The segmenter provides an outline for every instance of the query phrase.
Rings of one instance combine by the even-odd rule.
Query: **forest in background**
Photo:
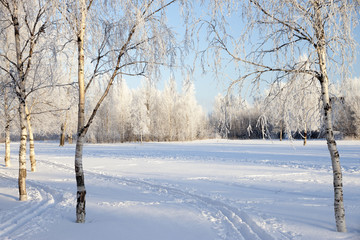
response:
[[[118,81],[114,85],[95,119],[87,137],[87,142],[98,143],[144,141],[185,141],[210,138],[247,139],[259,139],[264,138],[279,139],[288,138],[305,139],[305,135],[309,139],[324,138],[324,131],[321,113],[320,87],[314,81],[307,83],[315,87],[304,88],[300,80],[295,80],[286,85],[275,84],[261,96],[256,97],[251,104],[234,93],[225,96],[220,94],[214,99],[213,110],[207,114],[197,102],[195,95],[196,90],[192,82],[184,82],[180,93],[174,79],[170,79],[165,85],[164,90],[159,90],[152,82],[146,81],[137,89],[129,89],[125,80]],[[70,91],[77,91],[71,86],[66,88],[55,88],[51,90],[51,94],[42,93],[31,99],[31,110],[44,113],[32,115],[32,123],[34,138],[38,140],[59,140],[63,131],[66,138],[75,139],[77,110],[76,101]],[[331,86],[333,110],[334,129],[337,138],[359,139],[360,135],[360,79],[357,78]],[[11,108],[8,113],[11,117],[12,140],[18,141],[18,116],[16,108]],[[4,130],[6,123],[4,104],[1,111],[1,125]],[[97,91],[91,91],[92,96],[87,104],[92,107],[95,103],[90,100],[95,98]],[[16,98],[12,98],[11,106],[16,106]],[[5,98],[4,91],[1,96],[3,104]],[[56,111],[43,111],[51,107]],[[9,98],[9,91],[6,97]]]

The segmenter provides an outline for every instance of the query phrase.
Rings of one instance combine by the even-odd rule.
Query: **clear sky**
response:
[[[206,73],[203,72],[200,62],[198,61],[195,65],[195,71],[192,79],[195,85],[197,99],[199,104],[202,105],[206,112],[211,112],[215,97],[220,93],[223,95],[226,94],[229,83],[230,82],[229,77],[236,78],[237,74],[234,70],[232,64],[229,64],[225,72],[229,75],[224,77],[222,80],[216,80],[213,72],[208,68]],[[177,7],[173,6],[168,10],[168,17],[169,23],[179,38],[182,38],[185,30],[183,20],[180,16]],[[354,63],[352,73],[352,77],[360,77],[360,55],[358,51],[356,60]],[[162,89],[170,77],[170,72],[164,69],[161,79],[157,83],[157,88]],[[177,82],[178,90],[181,91],[182,83],[184,78],[179,71],[176,71],[174,76]],[[127,82],[130,88],[137,88],[142,80],[132,80]],[[241,22],[237,22],[233,20],[230,27],[236,32],[238,28],[241,28]],[[354,32],[357,42],[360,43],[360,27],[358,26]],[[204,41],[206,37],[203,30],[201,37],[200,46],[206,47],[207,43]],[[190,53],[186,61],[189,65],[193,63],[194,53]],[[194,10],[196,10],[200,13],[205,8],[194,7]]]

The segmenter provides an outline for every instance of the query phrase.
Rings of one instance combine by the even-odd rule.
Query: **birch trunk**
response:
[[[68,143],[71,144],[73,143],[73,138],[72,133],[70,133],[67,135]]]
[[[86,214],[85,208],[86,200],[86,192],[84,174],[82,160],[83,148],[84,136],[80,135],[77,139],[76,145],[75,164],[75,168],[77,187],[77,195],[76,216],[76,222],[79,223],[84,223]]]
[[[340,157],[339,153],[337,149],[335,138],[334,138],[331,114],[332,109],[329,96],[328,87],[328,79],[325,74],[323,81],[321,81],[321,86],[322,94],[324,109],[324,117],[326,132],[326,137],[328,149],[330,153],[332,163],[333,175],[334,197],[334,207],[336,224],[338,232],[346,232],[345,212],[343,198],[343,193],[342,174],[340,162]]]
[[[10,167],[11,166],[10,157],[10,128],[11,118],[9,112],[9,105],[8,101],[7,88],[5,88],[4,91],[4,102],[5,120],[6,121],[5,126],[5,165],[6,167]]]
[[[10,122],[7,118],[6,122],[5,131],[5,165],[6,167],[10,167],[11,166],[10,155]]]
[[[61,129],[60,142],[59,146],[64,146],[65,144],[65,127],[63,123],[61,126]]]
[[[26,182],[26,174],[27,176],[26,167],[26,142],[27,138],[26,119],[26,106],[25,101],[26,97],[25,84],[25,78],[23,70],[22,54],[20,40],[20,25],[18,19],[18,12],[17,3],[18,2],[14,1],[14,8],[12,18],[14,30],[15,45],[16,53],[16,61],[18,76],[17,84],[18,88],[17,94],[19,101],[19,118],[21,133],[20,139],[19,154],[19,174],[18,178],[19,196],[20,201],[27,201]]]
[[[20,128],[21,128],[21,137],[19,151],[19,175],[18,179],[19,193],[19,200],[22,201],[26,201],[27,199],[26,184],[26,178],[27,174],[26,169],[26,143],[27,139],[26,118],[25,107],[25,103],[24,101],[19,104]]]
[[[333,173],[334,199],[334,206],[336,225],[338,232],[346,232],[345,212],[344,208],[343,195],[342,174],[341,169],[339,152],[338,152],[333,132],[332,120],[331,111],[332,113],[332,108],[329,95],[329,81],[327,73],[326,60],[326,48],[325,46],[326,42],[324,26],[323,21],[321,14],[321,5],[318,1],[314,1],[313,5],[315,13],[315,20],[314,24],[315,34],[318,41],[315,45],[319,61],[320,75],[318,76],[321,86],[321,92],[324,110],[323,112],[326,131],[326,136],[328,149],[331,157]]]
[[[305,122],[304,133],[304,140],[303,145],[305,146],[307,143],[307,126]]]
[[[84,39],[86,23],[86,4],[85,0],[81,0],[81,16],[80,23],[78,23],[77,43],[78,49],[78,79],[79,93],[78,116],[78,120],[77,137],[75,159],[75,169],[77,188],[77,198],[76,213],[77,223],[84,223],[86,214],[85,208],[86,198],[86,191],[84,179],[84,174],[82,161],[83,149],[84,136],[85,118],[85,93],[84,70]]]
[[[32,172],[36,172],[36,164],[35,155],[34,138],[31,124],[31,120],[30,113],[26,105],[25,104],[26,116],[27,124],[29,136],[29,143],[30,147],[29,152],[30,150],[30,156],[31,170]]]
[[[61,131],[60,142],[60,146],[64,146],[65,144],[66,131],[67,121],[68,115],[68,111],[66,111],[65,120],[63,124],[61,126]]]

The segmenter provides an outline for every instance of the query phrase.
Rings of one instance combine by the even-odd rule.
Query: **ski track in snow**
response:
[[[56,192],[55,189],[52,189],[47,186],[43,186],[40,184],[28,180],[27,183],[28,201],[20,202],[19,206],[12,210],[4,213],[1,217],[0,230],[0,239],[19,239],[27,235],[31,232],[36,231],[42,231],[42,228],[35,219],[42,221],[51,221],[51,217],[46,214],[55,203],[54,195],[50,194]],[[7,176],[3,174],[0,174],[1,178],[12,183],[17,183],[17,178]]]
[[[155,194],[164,195],[174,197],[180,202],[190,205],[196,209],[213,224],[213,228],[217,233],[219,239],[266,239],[270,240],[274,239],[278,239],[280,234],[281,239],[292,239],[291,235],[280,231],[276,231],[277,237],[271,235],[258,225],[243,211],[239,209],[221,201],[180,189],[170,185],[153,183],[142,179],[132,179],[116,176],[106,175],[100,172],[85,170],[85,176],[96,179],[96,181],[102,181],[123,184],[136,188],[140,188]],[[34,226],[31,219],[38,218],[44,222],[54,218],[51,208],[56,207],[61,207],[61,203],[70,199],[64,199],[64,195],[72,195],[70,194],[64,194],[65,190],[51,188],[51,186],[28,180],[27,182],[30,201],[24,202],[18,208],[14,209],[7,213],[1,219],[7,219],[0,224],[0,238],[5,239],[20,239],[30,231],[45,231],[42,226]],[[73,167],[62,164],[45,160],[38,160],[38,162],[63,170],[73,173]],[[17,181],[17,179],[1,174],[0,176],[11,181]]]
[[[17,202],[19,206],[3,212],[3,214],[0,218],[0,239],[3,240],[28,239],[33,233],[46,231],[45,225],[50,222],[52,224],[58,215],[57,211],[54,208],[60,209],[69,202],[73,202],[74,194],[67,194],[64,190],[50,186],[37,181],[26,179],[28,201]],[[0,178],[4,181],[10,182],[8,186],[12,185],[17,189],[18,179],[16,175],[9,173],[8,175],[0,173]],[[41,160],[37,160],[37,162],[41,162]]]

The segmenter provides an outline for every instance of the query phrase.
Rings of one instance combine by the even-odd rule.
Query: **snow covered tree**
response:
[[[81,0],[77,2],[70,1],[62,1],[58,9],[68,23],[68,27],[77,43],[78,55],[78,84],[79,92],[77,141],[76,145],[75,164],[77,187],[77,205],[76,210],[77,222],[81,223],[85,221],[85,200],[86,192],[82,160],[83,146],[86,134],[100,106],[106,97],[115,79],[121,74],[122,76],[149,75],[157,72],[159,64],[171,65],[175,51],[172,46],[174,39],[170,29],[166,25],[165,11],[167,7],[175,2],[162,0],[152,1],[135,1],[131,0],[121,1],[107,1]],[[85,120],[85,112],[86,92],[99,77],[101,74],[103,82],[103,89],[89,117]],[[86,61],[92,62],[94,69],[93,74],[87,78],[85,66]]]
[[[131,122],[131,109],[132,97],[132,93],[128,87],[126,82],[125,79],[122,79],[118,86],[116,86],[113,96],[114,96],[113,104],[116,106],[116,112],[117,116],[114,118],[118,120],[117,125],[118,123],[119,133],[119,138],[121,142],[127,141],[129,139]]]
[[[2,70],[0,74],[1,78],[0,85],[1,83],[2,110],[3,110],[2,114],[4,119],[5,133],[5,156],[4,158],[5,162],[5,166],[11,166],[10,157],[10,132],[11,124],[16,114],[15,111],[17,107],[17,102],[12,79],[8,73],[11,70],[10,63],[6,58],[9,58],[12,53],[11,50],[11,36],[10,38],[11,33],[9,29],[4,29],[3,31],[5,34],[0,39],[2,46],[1,51],[4,57],[0,59],[2,60],[1,65]]]
[[[307,135],[314,131],[319,131],[321,119],[320,118],[321,107],[320,94],[320,87],[314,79],[303,74],[294,75],[294,78],[285,83],[277,82],[273,83],[267,93],[264,104],[263,111],[269,118],[270,123],[281,136],[284,130],[289,137],[295,134],[299,134],[304,140],[304,145],[306,145]]]
[[[74,119],[76,119],[76,109],[75,104],[77,101],[76,94],[76,90],[73,85],[76,71],[76,67],[72,67],[75,65],[76,66],[73,55],[63,50],[64,51],[60,52],[64,54],[63,58],[57,61],[65,65],[57,68],[59,70],[57,74],[61,80],[63,79],[62,83],[63,87],[58,88],[55,96],[57,99],[57,103],[61,106],[58,106],[59,109],[66,108],[61,116],[63,120],[60,126],[60,146],[64,146],[66,137],[68,138],[68,143],[71,144],[72,142],[72,136],[76,129],[76,125]]]
[[[4,158],[5,162],[5,166],[7,167],[11,166],[10,157],[10,142],[11,126],[16,114],[16,110],[17,106],[16,97],[13,91],[13,87],[8,85],[11,85],[11,80],[7,74],[2,74],[1,88],[2,110],[2,117],[3,115],[5,130],[4,128],[5,136],[5,156]]]
[[[180,139],[185,140],[193,140],[199,137],[202,130],[202,125],[207,123],[203,118],[204,114],[201,106],[198,105],[196,100],[195,93],[195,85],[191,82],[186,82],[183,84],[182,97],[180,101],[180,105],[178,109],[182,110],[181,116],[182,120],[179,121],[185,125],[179,128],[183,130],[178,132],[183,135]]]
[[[182,91],[179,93],[176,88],[176,82],[172,80],[166,84],[164,91],[158,90],[153,82],[147,81],[143,82],[140,88],[131,90],[128,88],[125,81],[121,80],[116,82],[99,110],[99,117],[95,118],[92,127],[89,131],[87,141],[94,142],[101,142],[146,141],[179,141],[199,139],[208,136],[207,122],[206,115],[196,101],[194,85],[191,83],[184,84]],[[95,103],[91,101],[95,97],[91,97],[88,104],[91,108]],[[97,91],[87,93],[96,96]]]
[[[149,111],[147,106],[146,97],[145,99],[146,95],[143,91],[139,91],[135,94],[133,94],[132,105],[132,116],[131,114],[132,121],[131,121],[133,131],[136,136],[140,136],[140,142],[142,142],[145,135],[149,134],[150,119],[149,115]]]
[[[147,110],[147,114],[149,118],[149,126],[148,124],[149,130],[148,139],[146,139],[152,141],[156,140],[159,140],[159,129],[160,125],[158,120],[161,119],[161,113],[158,112],[161,101],[159,98],[160,91],[157,89],[155,83],[150,81],[146,81],[146,83],[143,87],[141,91],[145,94],[145,105]]]
[[[320,87],[314,79],[308,77],[307,75],[299,74],[295,80],[295,85],[291,93],[297,93],[294,97],[294,103],[295,103],[293,107],[295,124],[294,130],[300,134],[304,140],[304,145],[306,145],[308,137],[308,133],[316,130],[320,130],[320,125],[321,119],[320,115],[321,111],[321,106]]]
[[[264,115],[265,111],[261,107],[259,99],[255,99],[253,104],[249,104],[240,97],[233,94],[229,94],[226,96],[222,96],[220,93],[215,99],[214,108],[210,116],[210,123],[215,130],[215,134],[219,134],[223,138],[247,139],[248,138],[260,138],[265,137],[266,131],[266,126],[262,124],[261,120],[267,119],[265,114],[261,119],[261,110]]]
[[[212,123],[222,138],[228,138],[228,135],[230,131],[230,123],[228,102],[225,97],[224,97],[220,94],[219,94],[215,97],[214,108],[212,114],[212,119],[213,123]]]
[[[231,87],[235,85],[243,86],[248,78],[253,83],[258,83],[265,79],[275,81],[286,81],[300,74],[304,74],[318,81],[321,87],[322,110],[328,148],[330,154],[333,171],[334,199],[334,206],[337,231],[346,233],[345,215],[343,199],[342,177],[339,154],[334,137],[332,122],[332,106],[330,101],[329,90],[330,78],[340,75],[340,77],[346,76],[348,63],[353,61],[355,46],[352,31],[357,21],[357,1],[293,0],[270,1],[256,0],[249,0],[237,5],[229,4],[229,1],[218,1],[215,5],[221,4],[212,12],[221,16],[221,21],[212,20],[207,22],[212,40],[209,49],[216,49],[214,54],[219,60],[226,55],[238,64],[244,64],[246,72],[241,73],[239,78],[231,83]],[[222,23],[224,18],[221,11],[231,12],[237,10],[236,6],[240,8],[247,24],[244,29],[244,34],[238,38],[232,37]],[[221,69],[220,61],[215,61],[217,70]],[[249,42],[255,42],[250,50]],[[305,55],[305,60],[299,57]],[[232,6],[227,8],[222,6]]]
[[[337,91],[334,95],[332,103],[334,107],[334,121],[335,129],[342,132],[346,136],[353,138],[360,138],[360,78],[354,78],[352,79],[346,79],[336,88],[341,90]]]
[[[175,117],[175,107],[179,97],[178,94],[176,87],[176,82],[174,78],[171,78],[169,82],[166,84],[163,92],[161,97],[163,102],[163,119],[164,117],[163,127],[166,141],[172,141],[176,139]]]
[[[69,89],[65,89],[66,93],[64,95],[64,93],[59,96],[61,100],[61,96],[65,96],[67,101],[64,101],[62,104],[63,109],[64,107],[68,106],[68,108],[62,111],[65,113],[61,115],[58,117],[63,117],[63,121],[60,126],[60,142],[59,146],[64,146],[65,144],[66,139],[67,139],[69,144],[72,144],[72,136],[75,131],[76,127],[74,123],[73,119],[76,119],[76,108],[73,103],[77,100],[71,97],[75,94],[71,94]]]
[[[288,105],[294,103],[288,99],[288,92],[288,88],[285,87],[283,83],[276,82],[271,85],[269,89],[265,93],[265,98],[262,109],[264,109],[265,114],[268,116],[269,122],[273,128],[272,133],[279,136],[281,142],[286,134],[291,136],[291,129],[289,126],[289,109]]]
[[[34,137],[31,122],[31,107],[29,111],[29,109],[27,105],[25,105],[26,118],[28,134],[29,136],[29,151],[31,166],[31,171],[36,171],[36,165],[35,154]]]
[[[99,110],[99,115],[94,120],[93,127],[89,130],[89,134],[86,141],[95,142],[120,142],[129,141],[132,133],[131,128],[132,121],[131,117],[132,109],[132,91],[128,87],[125,80],[121,79],[122,80],[114,82],[113,87],[110,89],[109,94],[103,103]],[[95,97],[89,98],[89,103],[88,103],[90,110],[97,103],[91,100],[96,100],[97,89],[93,88],[88,93],[89,97],[91,95]]]
[[[3,31],[2,34],[6,35],[7,40],[12,42],[10,51],[1,50],[1,58],[9,63],[10,69],[1,67],[1,70],[7,73],[12,80],[18,101],[18,109],[20,121],[20,131],[19,166],[19,199],[22,201],[27,200],[26,185],[26,152],[27,130],[26,100],[30,93],[37,89],[39,85],[31,75],[34,69],[34,65],[37,65],[41,60],[36,58],[43,48],[39,48],[40,42],[45,35],[45,31],[48,27],[49,15],[45,14],[51,5],[51,1],[28,1],[0,0],[1,20],[2,24],[6,24],[11,31]],[[35,162],[32,162],[32,170],[35,171]]]

